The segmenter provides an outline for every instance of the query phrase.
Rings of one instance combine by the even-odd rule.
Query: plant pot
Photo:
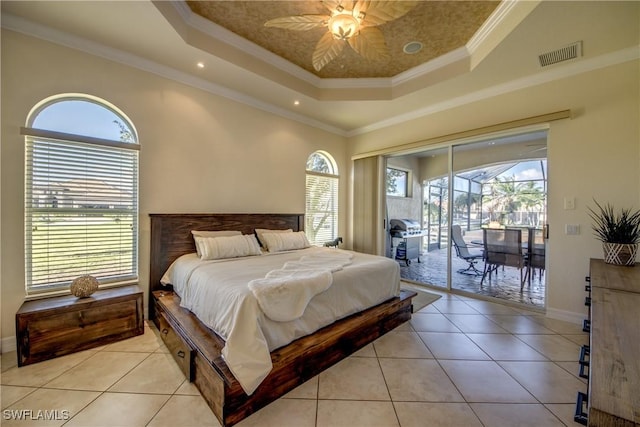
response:
[[[638,250],[638,244],[629,244],[611,243],[603,242],[604,258],[605,263],[617,265],[632,266],[635,264],[635,260]]]

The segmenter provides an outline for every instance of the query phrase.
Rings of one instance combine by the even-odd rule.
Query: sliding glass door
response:
[[[444,287],[448,287],[448,270],[449,222],[449,181],[448,176],[425,180],[423,184],[424,200],[422,219],[426,233],[423,246],[424,257],[428,264],[425,269],[427,273],[428,283],[433,286]]]
[[[543,239],[546,216],[547,173],[546,150],[546,132],[538,132],[481,141],[453,147],[452,164],[451,241],[454,249],[450,266],[451,289],[463,291],[543,308],[545,303],[545,271],[544,260],[540,267],[531,268],[529,253],[540,252],[543,260],[547,243]]]
[[[390,228],[390,249],[386,253],[400,262],[402,279],[417,283],[516,302],[543,308],[546,293],[545,258],[547,243],[545,239],[547,178],[546,143],[546,130],[531,132],[456,144],[387,158],[386,171],[386,211],[390,222],[406,227],[420,227],[420,235],[408,236]],[[509,236],[516,235],[515,255],[501,249],[498,257],[509,261],[487,260],[486,230],[500,230],[515,229],[520,231],[505,233],[497,238],[504,240]]]

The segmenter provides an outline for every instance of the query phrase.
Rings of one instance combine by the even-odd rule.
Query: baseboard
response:
[[[0,342],[0,354],[9,352],[14,351],[17,349],[16,341],[16,337],[14,336],[10,336],[12,337],[6,337],[1,339]]]
[[[572,323],[578,324],[582,324],[586,316],[586,312],[584,313],[580,313],[572,312],[550,308],[546,308],[546,316],[554,319],[566,321]]]

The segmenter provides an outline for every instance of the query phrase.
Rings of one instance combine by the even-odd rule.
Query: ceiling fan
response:
[[[320,27],[327,27],[328,32],[323,35],[315,47],[312,58],[312,63],[317,72],[339,55],[347,44],[362,57],[372,60],[389,60],[389,52],[383,34],[376,26],[397,19],[404,15],[416,5],[417,1],[401,1],[387,0],[383,1],[359,0],[348,1],[344,0],[322,0],[323,5],[331,12],[327,15],[306,14],[282,17],[270,20],[265,23],[265,27],[275,27],[300,31],[304,31]]]

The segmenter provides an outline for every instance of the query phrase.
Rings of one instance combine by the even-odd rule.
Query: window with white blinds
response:
[[[22,129],[26,138],[25,199],[25,228],[26,289],[28,294],[65,290],[76,277],[86,274],[96,277],[101,284],[135,281],[138,275],[138,157],[139,149],[133,128],[126,118],[112,107],[93,98],[81,99],[57,98],[36,109],[29,121],[31,127]],[[95,138],[80,127],[93,122]],[[73,134],[74,126],[73,121],[79,121],[78,132]]]
[[[310,242],[315,245],[321,245],[338,237],[338,189],[339,179],[334,161],[328,153],[320,152],[314,152],[307,161],[306,188],[305,232]]]

